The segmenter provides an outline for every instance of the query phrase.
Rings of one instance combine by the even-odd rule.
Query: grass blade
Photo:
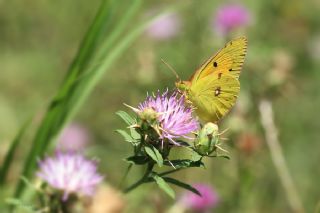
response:
[[[81,72],[86,64],[88,64],[91,58],[91,55],[98,39],[101,35],[102,29],[104,28],[104,24],[108,18],[107,15],[110,8],[109,4],[106,3],[108,2],[103,0],[99,10],[78,51],[78,53],[74,60],[64,81],[56,96],[51,103],[44,118],[43,119],[33,141],[32,148],[28,155],[22,174],[23,176],[28,177],[30,176],[36,164],[36,158],[43,154],[50,141],[57,134],[64,124],[66,112],[64,110],[64,101],[68,98],[68,94],[72,93],[73,85],[77,78],[76,76]],[[17,186],[15,196],[18,197],[21,193],[24,187],[23,181],[20,181]]]

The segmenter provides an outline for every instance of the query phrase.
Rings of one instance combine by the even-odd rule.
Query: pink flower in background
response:
[[[86,129],[78,124],[73,123],[68,126],[64,129],[63,130],[59,137],[58,142],[57,148],[58,150],[67,151],[80,151],[84,150],[84,149],[88,143],[89,139],[89,135],[87,129]]]
[[[200,196],[192,192],[187,192],[182,196],[180,201],[181,203],[185,208],[192,209],[193,211],[201,213],[208,212],[218,204],[219,200],[217,193],[214,190],[211,186],[204,184],[194,184],[193,187],[197,189],[200,193],[203,196]]]
[[[247,8],[239,4],[227,4],[217,9],[215,16],[213,19],[213,26],[216,30],[219,33],[223,35],[227,34],[233,30],[244,27],[247,27],[251,22],[251,15]]]
[[[148,36],[154,39],[159,40],[164,40],[169,39],[177,35],[179,31],[181,26],[181,22],[180,17],[176,14],[171,13],[167,14],[164,14],[156,19],[147,30],[146,32]]]
[[[94,161],[88,160],[83,156],[79,154],[73,153],[65,153],[57,152],[55,156],[45,158],[44,160],[39,162],[40,171],[37,174],[39,177],[49,184],[52,188],[60,190],[64,192],[63,199],[65,202],[72,193],[85,195],[90,196],[94,193],[96,186],[102,181],[103,177],[97,173],[97,167]]]

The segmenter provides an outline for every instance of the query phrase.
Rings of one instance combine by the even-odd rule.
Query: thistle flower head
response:
[[[176,145],[175,139],[182,137],[184,138],[188,138],[187,135],[198,129],[199,125],[198,121],[192,117],[192,108],[185,105],[185,101],[183,96],[179,96],[177,92],[172,93],[174,94],[169,95],[168,90],[162,94],[158,93],[157,95],[153,96],[148,96],[146,100],[139,105],[136,112],[139,114],[147,112],[152,115],[155,114],[150,112],[152,111],[157,113],[156,119],[159,126],[159,136],[161,140],[167,139]]]
[[[213,19],[213,24],[217,32],[224,35],[235,29],[248,26],[250,24],[251,20],[251,16],[249,11],[243,6],[239,4],[227,4],[218,8],[215,16]]]
[[[60,190],[64,192],[63,199],[65,202],[69,195],[73,193],[78,194],[91,196],[94,191],[96,186],[102,181],[103,177],[97,173],[97,168],[95,162],[87,159],[83,156],[79,154],[75,153],[67,153],[57,152],[55,156],[45,158],[44,160],[39,162],[40,169],[37,174],[40,178],[49,184],[52,188]]]
[[[187,192],[182,196],[180,201],[182,205],[186,208],[189,208],[195,211],[200,213],[204,212],[208,212],[218,204],[219,200],[217,193],[208,185],[204,184],[194,184],[193,187],[198,190],[201,195],[201,196],[198,195],[192,192]]]

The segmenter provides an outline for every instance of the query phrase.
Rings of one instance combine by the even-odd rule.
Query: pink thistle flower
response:
[[[58,142],[57,149],[63,151],[71,151],[75,152],[79,151],[83,151],[87,145],[89,140],[89,135],[87,129],[80,125],[75,123],[71,124],[65,128],[63,130],[58,139]]]
[[[170,95],[168,94],[168,90],[161,95],[159,91],[156,96],[148,96],[147,99],[138,106],[138,109],[135,110],[138,114],[142,112],[146,109],[153,109],[157,114],[157,120],[159,124],[161,131],[160,139],[168,139],[174,144],[176,144],[175,139],[183,137],[184,138],[189,138],[187,135],[195,131],[199,128],[199,124],[197,120],[192,117],[192,108],[185,105],[185,99],[176,92]]]
[[[48,157],[39,162],[40,171],[36,175],[49,184],[52,188],[60,190],[64,193],[63,197],[63,201],[67,200],[69,195],[73,193],[90,196],[94,193],[96,186],[102,181],[103,177],[97,173],[97,167],[94,161],[88,160],[83,156],[79,154],[75,153],[67,153],[57,152],[54,157]]]
[[[217,193],[213,190],[213,188],[208,185],[202,184],[194,184],[193,187],[199,191],[201,195],[201,196],[198,195],[192,192],[187,192],[181,197],[180,202],[185,208],[191,208],[193,211],[201,213],[208,212],[218,204],[219,200]]]
[[[173,13],[168,13],[170,14],[164,14],[154,21],[151,25],[147,30],[146,32],[148,36],[154,39],[159,40],[166,40],[176,36],[180,30],[181,25],[181,21],[179,16],[178,15]]]
[[[237,4],[230,4],[222,6],[221,7],[217,9],[215,17],[213,19],[213,25],[217,32],[223,35],[227,34],[234,30],[239,28],[246,27],[251,23],[251,15],[247,8],[241,5]]]

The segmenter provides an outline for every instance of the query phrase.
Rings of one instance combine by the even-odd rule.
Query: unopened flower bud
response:
[[[147,120],[145,121],[153,122],[158,118],[158,114],[154,109],[150,108],[146,108],[139,114],[141,115],[139,115],[142,120]]]
[[[150,108],[146,108],[138,114],[141,120],[141,123],[139,124],[140,128],[144,131],[146,131],[150,129],[150,127],[155,126],[156,122],[157,122],[158,114],[154,109]]]
[[[219,136],[218,127],[216,124],[210,122],[206,124],[205,124],[203,128],[199,131],[198,135],[194,143],[195,147],[195,149],[199,154],[204,155],[208,155],[212,153],[215,149],[215,145],[218,144],[219,140]]]

